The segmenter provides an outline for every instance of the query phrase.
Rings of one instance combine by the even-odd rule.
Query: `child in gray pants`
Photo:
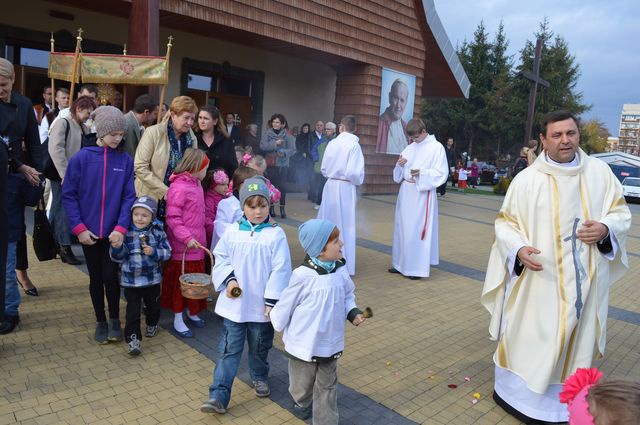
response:
[[[289,360],[289,391],[294,401],[293,414],[304,421],[313,413],[313,425],[338,425],[337,392],[337,360],[342,354],[344,347],[344,321],[348,320],[358,327],[365,319],[355,303],[355,286],[348,273],[342,253],[343,244],[339,237],[339,231],[334,223],[324,220],[312,219],[299,226],[299,239],[307,255],[301,265],[293,271],[288,287],[281,293],[281,298],[270,313],[271,322],[275,330],[284,331],[283,339]]]

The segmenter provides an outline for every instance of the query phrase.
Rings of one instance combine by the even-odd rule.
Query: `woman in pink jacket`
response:
[[[204,269],[204,251],[198,247],[206,245],[205,220],[205,206],[203,189],[200,183],[206,174],[209,160],[204,151],[189,148],[185,150],[184,156],[178,164],[170,178],[171,183],[167,195],[167,209],[166,214],[167,234],[172,250],[171,260],[165,265],[160,302],[162,307],[171,309],[174,313],[174,328],[177,334],[184,338],[193,337],[193,333],[186,325],[183,318],[183,310],[187,308],[187,317],[193,326],[200,328],[205,326],[205,322],[197,314],[206,308],[206,300],[196,300],[183,298],[180,287],[179,277],[182,273],[182,260],[183,254],[186,249],[184,273],[202,273]]]

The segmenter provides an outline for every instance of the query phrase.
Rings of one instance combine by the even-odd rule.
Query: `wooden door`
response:
[[[249,124],[251,123],[252,115],[252,105],[250,97],[216,93],[211,92],[209,95],[210,102],[215,98],[215,105],[221,110],[221,115],[224,119],[228,113],[234,114],[236,118],[236,124],[242,131]]]

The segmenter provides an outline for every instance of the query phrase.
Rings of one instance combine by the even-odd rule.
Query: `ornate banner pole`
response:
[[[123,102],[122,109],[123,113],[127,113],[127,86],[125,83],[123,86],[123,92],[122,96],[123,98]],[[127,56],[127,46],[125,42],[123,49],[123,56]]]
[[[75,83],[78,76],[79,55],[80,51],[80,47],[82,40],[82,32],[84,31],[80,27],[78,30],[77,42],[75,51],[73,68],[69,99],[71,103],[74,97]]]
[[[169,61],[172,44],[173,37],[170,35],[168,38],[167,50],[166,55],[166,65],[167,83],[162,86],[158,107],[159,111],[161,111],[164,100],[166,87],[168,83],[169,73]],[[160,114],[158,114],[157,123],[159,124],[161,120]]]
[[[55,110],[55,92],[56,94],[55,87],[54,78],[51,78],[51,91],[52,95],[51,106],[52,111]],[[54,45],[55,41],[54,39],[53,32],[51,32],[50,45],[50,49],[51,53],[54,53]]]

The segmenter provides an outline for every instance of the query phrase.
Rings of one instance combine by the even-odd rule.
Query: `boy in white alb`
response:
[[[266,181],[261,175],[244,181],[239,193],[240,202],[245,216],[226,230],[214,250],[215,264],[212,278],[216,291],[225,291],[226,296],[218,296],[215,313],[224,318],[224,329],[219,346],[220,354],[214,370],[214,381],[209,390],[209,399],[201,407],[201,412],[225,414],[230,400],[232,385],[237,372],[246,339],[249,347],[249,367],[256,395],[260,397],[269,397],[270,391],[267,380],[269,371],[268,352],[272,346],[274,333],[268,314],[288,283],[291,273],[290,253],[285,233],[276,223],[271,221],[268,214],[270,198]]]
[[[355,134],[357,123],[356,116],[348,115],[341,120],[339,127],[340,135],[327,145],[322,161],[321,172],[327,180],[323,190],[321,203],[317,218],[327,220],[335,223],[339,230],[344,244],[344,256],[347,261],[347,268],[350,275],[355,275],[356,251],[356,219],[355,215],[356,201],[356,187],[363,183],[365,173],[364,166],[364,159],[358,138]]]
[[[294,399],[293,414],[304,420],[313,412],[313,425],[338,424],[337,393],[337,360],[342,354],[344,347],[344,322],[349,319],[356,327],[366,320],[356,305],[354,292],[355,286],[346,269],[342,253],[342,243],[337,225],[325,220],[312,219],[299,226],[299,240],[307,254],[302,265],[293,271],[288,287],[283,291],[280,300],[270,313],[272,324],[277,331],[284,331],[283,339],[289,360],[290,393]]]

